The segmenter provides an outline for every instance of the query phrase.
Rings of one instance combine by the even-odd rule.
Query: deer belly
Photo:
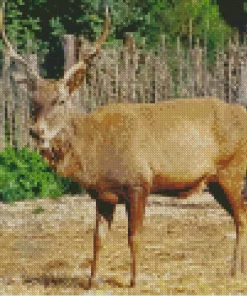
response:
[[[175,179],[171,178],[168,176],[160,174],[157,174],[153,179],[151,191],[154,193],[167,193],[167,195],[182,196],[187,196],[191,194],[199,191],[203,189],[205,184],[206,184],[210,176],[206,174],[196,179],[188,181],[189,180],[183,179]]]

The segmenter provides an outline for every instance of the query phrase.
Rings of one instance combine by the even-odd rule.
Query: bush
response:
[[[74,194],[83,192],[80,185],[69,179],[65,178],[59,176],[49,168],[41,156],[37,152],[33,151],[26,147],[16,151],[9,147],[0,152],[0,201],[11,202],[23,199],[30,199],[49,196],[54,198],[65,193],[69,193]]]

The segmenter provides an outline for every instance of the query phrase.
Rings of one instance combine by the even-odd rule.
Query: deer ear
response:
[[[83,69],[79,69],[76,71],[75,72],[66,83],[66,87],[68,87],[68,91],[70,96],[74,91],[80,87],[86,75],[86,69],[82,68]]]
[[[87,71],[85,62],[83,61],[80,62],[73,66],[66,72],[63,79],[62,80],[63,87],[66,91],[69,96],[71,96],[73,93],[75,91],[80,87],[86,75],[86,71]]]

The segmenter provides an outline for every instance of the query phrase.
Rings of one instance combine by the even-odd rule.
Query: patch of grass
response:
[[[64,194],[71,194],[82,193],[83,191],[79,184],[76,183],[69,179],[58,176],[56,173],[49,168],[43,159],[37,152],[33,151],[26,147],[19,150],[15,150],[10,147],[6,147],[0,154],[0,201],[9,202],[13,202],[24,199],[33,199],[43,197],[50,197],[55,198]]]
[[[38,206],[31,212],[34,214],[39,214],[44,212],[45,210],[42,206]]]

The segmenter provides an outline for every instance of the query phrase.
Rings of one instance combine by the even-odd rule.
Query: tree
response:
[[[33,40],[34,44],[37,48],[45,53],[44,67],[47,71],[47,77],[57,78],[63,74],[63,51],[61,38],[64,33],[73,34],[77,36],[83,35],[90,40],[94,40],[96,36],[102,28],[104,20],[104,11],[99,12],[99,8],[98,1],[93,0],[71,1],[64,1],[63,5],[56,0],[44,0],[34,1],[10,0],[7,2],[6,13],[8,33],[10,38],[16,40],[15,36],[18,36],[17,45],[18,43],[18,48],[25,48],[27,38]]]
[[[118,46],[125,36],[126,32],[133,32],[134,37],[139,43],[144,36],[145,38],[147,47],[155,47],[160,41],[160,37],[165,34],[167,39],[172,42],[180,35],[186,44],[190,30],[189,24],[192,24],[192,31],[193,37],[203,40],[206,33],[209,45],[214,50],[219,44],[223,44],[230,36],[231,32],[229,28],[220,17],[217,5],[208,0],[108,0],[112,24],[111,33],[107,41],[113,45]],[[63,60],[62,35],[66,33],[84,37],[92,41],[100,34],[103,26],[105,15],[105,0],[64,0],[62,5],[58,0],[8,0],[7,5],[6,19],[8,34],[12,40],[17,41],[18,48],[23,49],[26,47],[26,39],[32,39],[34,48],[35,47],[44,54],[44,67],[47,72],[47,77],[56,78],[62,75],[64,62]]]

